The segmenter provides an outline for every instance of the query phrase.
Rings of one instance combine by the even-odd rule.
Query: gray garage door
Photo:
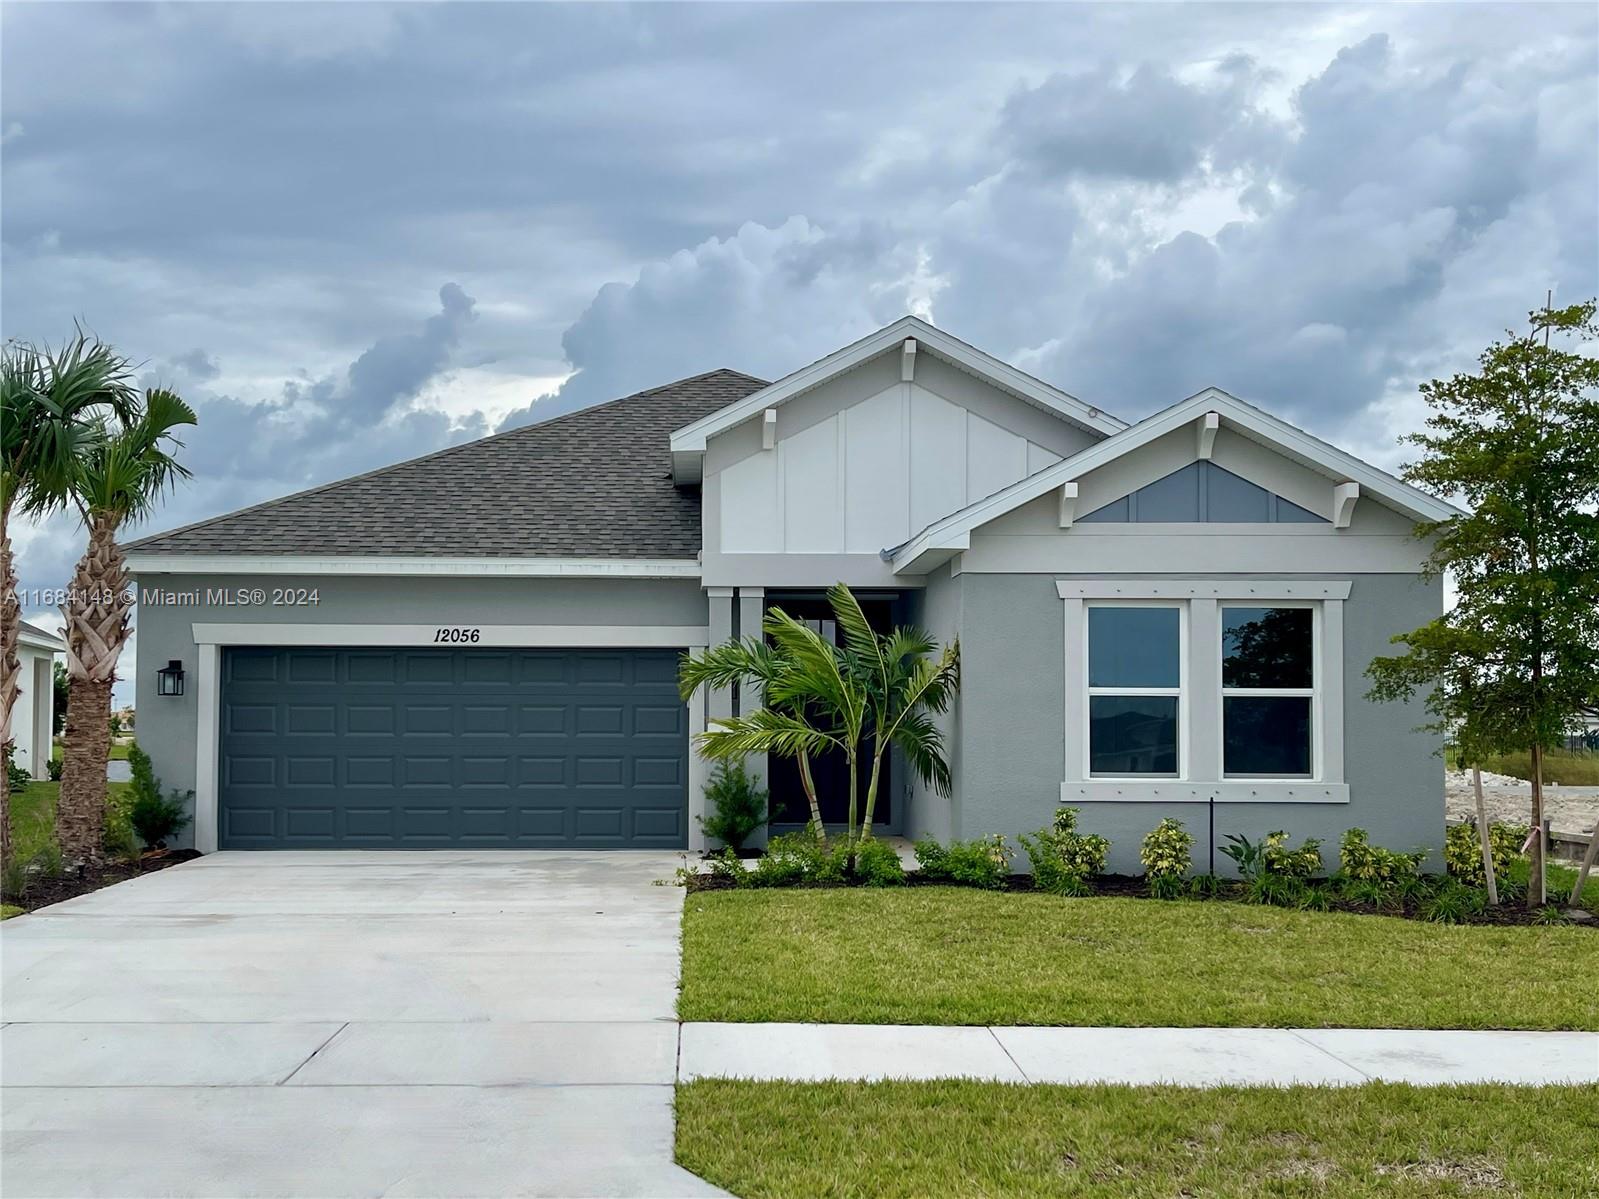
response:
[[[219,778],[220,848],[681,847],[687,844],[687,720],[675,683],[677,655],[669,651],[578,651],[447,649],[228,648],[224,653]]]

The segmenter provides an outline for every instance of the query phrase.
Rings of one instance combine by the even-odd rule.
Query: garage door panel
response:
[[[658,651],[275,649],[227,649],[224,654],[220,759],[219,836],[223,848],[586,846],[682,847],[687,841],[687,716],[676,690],[677,653]]]

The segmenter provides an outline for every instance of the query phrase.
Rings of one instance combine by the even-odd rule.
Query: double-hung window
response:
[[[1316,776],[1315,715],[1317,662],[1316,609],[1309,604],[1264,606],[1221,606],[1222,760],[1223,776],[1246,778],[1310,778]]]
[[[1182,732],[1186,637],[1183,607],[1175,603],[1094,604],[1087,609],[1088,719],[1088,772],[1096,777],[1178,777],[1182,769]]]

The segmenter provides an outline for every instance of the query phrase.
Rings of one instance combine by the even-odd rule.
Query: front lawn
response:
[[[1543,763],[1543,776],[1546,782],[1567,786],[1599,786],[1599,753],[1587,750],[1552,749],[1545,751]],[[1529,751],[1493,757],[1483,760],[1482,770],[1526,780],[1531,778],[1531,756]]]
[[[686,897],[680,1018],[701,1021],[810,1021],[842,1023],[1569,1029],[1599,1029],[1599,930],[1577,927],[1448,926],[1377,916],[1308,912],[1227,902],[1172,902],[1119,898],[1064,899],[1044,894],[922,886],[899,889],[817,889],[703,892]]]
[[[1196,1090],[1173,1087],[1027,1086],[969,1081],[799,1084],[701,1080],[677,1088],[676,1158],[680,1165],[746,1199],[957,1196],[1056,1197],[1133,1197],[1434,1196],[1491,1195],[1569,1199],[1599,1193],[1599,1087],[1419,1087],[1377,1083],[1341,1088],[1235,1088]]]

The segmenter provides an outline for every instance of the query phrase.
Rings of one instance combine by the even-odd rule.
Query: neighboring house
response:
[[[1136,872],[1138,839],[1163,816],[1178,816],[1199,838],[1275,830],[1333,839],[1354,824],[1385,845],[1438,847],[1443,835],[1442,774],[1419,706],[1369,704],[1362,671],[1392,638],[1441,612],[1441,585],[1419,577],[1427,549],[1412,527],[1455,510],[1221,390],[1205,390],[1132,426],[909,316],[772,384],[723,369],[137,542],[128,554],[140,586],[139,734],[166,785],[195,790],[198,847],[697,847],[705,769],[688,738],[750,695],[677,696],[674,671],[681,652],[757,629],[764,608],[778,604],[832,634],[822,591],[839,579],[857,589],[875,622],[914,621],[962,647],[962,695],[946,724],[955,794],[930,794],[893,761],[879,811],[882,831],[950,838],[1038,829],[1062,802],[1083,808],[1083,827],[1113,837],[1112,869]],[[801,818],[789,763],[767,763],[778,824]],[[184,694],[160,696],[156,666],[181,663]],[[833,798],[845,783],[837,764],[820,771]]]
[[[21,665],[20,692],[12,714],[10,736],[15,745],[14,761],[37,779],[47,779],[51,754],[54,711],[54,663],[56,654],[65,654],[66,644],[61,637],[24,621],[20,625],[18,653]]]

